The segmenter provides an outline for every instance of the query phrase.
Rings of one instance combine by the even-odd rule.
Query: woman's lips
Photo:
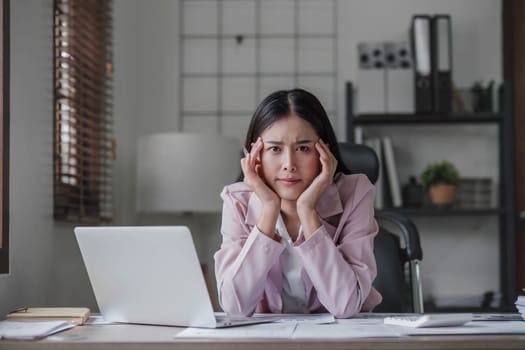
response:
[[[294,185],[300,182],[300,179],[278,179],[278,181],[285,185],[289,186]]]

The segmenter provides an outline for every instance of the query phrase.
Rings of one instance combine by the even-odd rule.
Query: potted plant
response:
[[[459,173],[455,165],[448,161],[440,162],[429,164],[420,175],[420,179],[423,185],[429,190],[432,203],[437,206],[450,206],[454,201],[459,180]]]

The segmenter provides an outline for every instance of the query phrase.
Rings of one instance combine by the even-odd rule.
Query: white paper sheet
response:
[[[299,324],[303,323],[320,324],[324,324],[335,323],[335,319],[334,316],[328,313],[321,313],[317,314],[270,314],[279,318],[272,322],[283,323],[295,323]],[[253,317],[257,318],[258,317],[268,317],[269,314],[255,314]]]
[[[264,338],[279,338],[290,339],[297,324],[289,323],[290,324],[275,323],[268,323],[266,324],[260,324],[226,328],[209,329],[199,328],[188,328],[175,335],[175,338],[206,338],[229,339],[243,339],[247,338],[251,339]]]
[[[383,324],[383,318],[373,318],[365,319],[361,318],[359,319],[340,319],[336,321],[336,324],[320,325],[310,324],[298,324],[297,328],[292,336],[295,339],[338,339],[357,338],[380,337],[398,337],[401,335],[394,329],[390,328]]]
[[[86,321],[85,325],[100,325],[119,324],[117,323],[111,322],[104,320],[102,316],[100,315],[91,315],[89,319]]]
[[[40,322],[26,321],[21,322],[7,321],[0,321],[0,339],[10,339],[29,340],[42,338],[55,333],[68,329],[73,328],[75,325],[66,321],[44,321]]]

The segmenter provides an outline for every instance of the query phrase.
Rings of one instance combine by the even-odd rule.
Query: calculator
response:
[[[385,317],[384,320],[384,324],[401,326],[412,327],[439,327],[462,326],[473,319],[473,315],[470,313],[451,313],[449,314],[444,313],[440,314],[431,314],[409,315],[401,315]]]

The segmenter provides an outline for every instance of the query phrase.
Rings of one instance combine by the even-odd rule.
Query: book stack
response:
[[[521,315],[524,320],[525,318],[525,295],[519,295],[515,303],[515,305],[518,311]]]
[[[25,307],[13,311],[7,314],[6,318],[11,321],[66,321],[74,325],[82,325],[89,319],[90,313],[90,309],[83,307]]]
[[[395,207],[402,207],[401,189],[394,152],[394,147],[391,138],[387,136],[381,138],[379,137],[364,138],[363,143],[373,149],[377,155],[380,167],[378,179],[375,184],[376,190],[376,196],[374,205],[375,209],[379,209]]]

